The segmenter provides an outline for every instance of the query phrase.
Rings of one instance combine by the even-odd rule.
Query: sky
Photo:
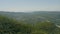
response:
[[[20,12],[24,12],[29,11],[27,12],[32,11],[60,11],[60,0],[0,0],[0,11],[9,11]]]

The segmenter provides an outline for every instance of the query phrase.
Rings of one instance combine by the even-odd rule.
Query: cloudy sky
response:
[[[19,12],[26,11],[60,11],[60,0],[0,0],[0,11],[21,11]]]

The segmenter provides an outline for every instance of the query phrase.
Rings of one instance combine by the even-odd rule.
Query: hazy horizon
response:
[[[4,11],[17,12],[24,12],[37,11],[60,11],[60,0],[0,0],[0,11]]]

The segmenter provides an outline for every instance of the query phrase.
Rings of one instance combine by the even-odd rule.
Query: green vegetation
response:
[[[23,12],[10,12],[0,11],[0,15],[8,16],[9,17],[14,18],[19,21],[21,21],[25,23],[27,23],[34,24],[38,22],[49,21],[56,24],[60,25],[60,11],[42,11],[30,12],[25,13]]]
[[[54,23],[46,22],[38,22],[34,24],[25,23],[21,21],[18,22],[16,19],[14,19],[3,16],[0,15],[0,34],[60,34],[60,28],[57,27]]]

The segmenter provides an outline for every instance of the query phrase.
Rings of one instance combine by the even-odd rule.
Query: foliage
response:
[[[16,19],[10,18],[3,16],[0,15],[0,34],[60,34],[60,28],[57,27],[54,23],[46,22],[39,22],[35,24],[33,24],[23,23],[22,21],[18,22]]]

